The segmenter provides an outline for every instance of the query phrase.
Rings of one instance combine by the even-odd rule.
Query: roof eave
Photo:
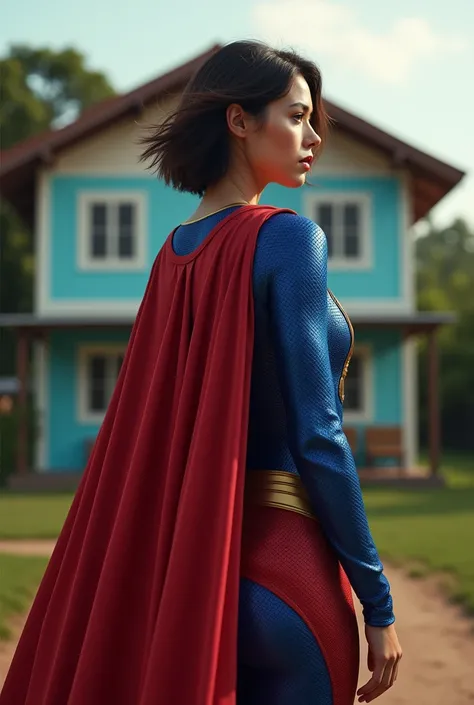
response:
[[[139,112],[150,103],[159,99],[162,95],[180,90],[203,62],[219,49],[221,45],[217,44],[204,53],[162,76],[147,83],[124,95],[114,97],[89,109],[75,122],[60,130],[47,132],[12,148],[3,154],[0,166],[0,191],[14,206],[31,226],[34,218],[34,194],[35,182],[32,174],[43,164],[53,165],[55,156],[63,150],[119,121]],[[464,172],[424,152],[413,147],[357,116],[325,99],[326,108],[336,127],[353,136],[358,140],[389,155],[394,168],[407,168],[414,176],[413,209],[411,220],[415,222],[426,215],[437,203],[459,183],[464,176]]]

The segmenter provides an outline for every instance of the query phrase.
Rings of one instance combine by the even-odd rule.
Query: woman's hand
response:
[[[365,626],[365,633],[368,644],[368,668],[373,674],[371,679],[362,687],[358,690],[357,695],[360,702],[370,703],[381,695],[393,685],[397,677],[399,662],[402,656],[402,650],[396,632],[394,624],[387,627],[381,627]]]

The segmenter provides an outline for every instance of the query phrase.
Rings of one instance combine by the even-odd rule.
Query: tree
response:
[[[114,90],[104,74],[87,68],[84,55],[71,47],[58,52],[47,48],[34,48],[24,45],[13,45],[6,56],[0,58],[0,73],[2,101],[0,107],[0,134],[2,151],[19,142],[49,128],[57,128],[74,119],[86,108],[113,95]],[[32,310],[32,298],[34,263],[33,236],[7,203],[1,202],[0,207],[0,312],[23,312]],[[0,359],[0,374],[14,374],[14,344],[7,331],[0,332],[3,353]]]
[[[18,142],[52,126],[59,126],[77,117],[80,112],[93,104],[114,95],[114,91],[104,74],[87,68],[83,54],[71,48],[56,52],[47,48],[33,48],[23,45],[15,45],[10,48],[9,54],[0,60],[0,72],[2,83],[2,104],[0,110],[0,132],[2,140],[2,149],[6,149]]]
[[[428,234],[417,241],[416,253],[417,259],[417,277],[418,307],[422,310],[454,311],[457,316],[456,325],[443,327],[439,337],[440,348],[441,402],[442,423],[445,446],[456,449],[474,449],[474,367],[472,363],[474,359],[474,232],[464,220],[456,219],[450,227],[439,229],[432,226]],[[422,441],[426,440],[426,376],[427,361],[425,345],[420,350],[421,433]]]

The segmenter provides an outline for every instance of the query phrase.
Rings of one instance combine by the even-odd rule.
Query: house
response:
[[[154,257],[171,229],[196,208],[196,197],[172,191],[147,172],[138,161],[138,137],[144,125],[157,120],[175,100],[194,71],[216,47],[210,51],[127,94],[115,97],[89,109],[74,123],[23,142],[1,155],[0,190],[34,229],[36,253],[36,284],[33,314],[0,316],[0,325],[16,328],[18,339],[19,404],[25,404],[27,380],[33,377],[39,428],[34,469],[40,473],[81,473],[111,395]],[[395,457],[395,462],[409,473],[417,460],[417,420],[415,335],[422,334],[430,337],[431,468],[436,473],[439,456],[436,329],[451,320],[448,315],[416,312],[414,281],[414,239],[410,229],[461,180],[463,173],[327,101],[327,109],[336,124],[311,180],[314,185],[293,191],[270,185],[261,202],[292,208],[320,223],[327,233],[330,253],[329,284],[351,318],[356,332],[356,345],[345,389],[345,425],[360,467],[374,455]],[[17,473],[27,472],[27,429],[23,421],[19,427]],[[386,443],[396,447],[377,454],[375,446]],[[28,351],[31,345],[34,353],[31,368]]]

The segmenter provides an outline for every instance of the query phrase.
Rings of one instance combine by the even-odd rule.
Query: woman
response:
[[[358,692],[360,702],[371,702],[395,683],[401,651],[395,631],[390,590],[368,528],[353,458],[342,428],[343,383],[353,345],[353,327],[327,288],[325,236],[316,224],[290,211],[257,205],[262,191],[271,181],[292,188],[302,186],[321,144],[325,123],[319,70],[309,61],[255,42],[236,42],[221,49],[200,69],[185,90],[177,112],[147,136],[144,156],[168,184],[203,197],[195,213],[172,232],[156,259],[132,335],[117,386],[80,487],[37,596],[0,699],[1,705],[173,705],[351,705],[356,692],[359,645],[348,579],[363,604],[372,678]]]

